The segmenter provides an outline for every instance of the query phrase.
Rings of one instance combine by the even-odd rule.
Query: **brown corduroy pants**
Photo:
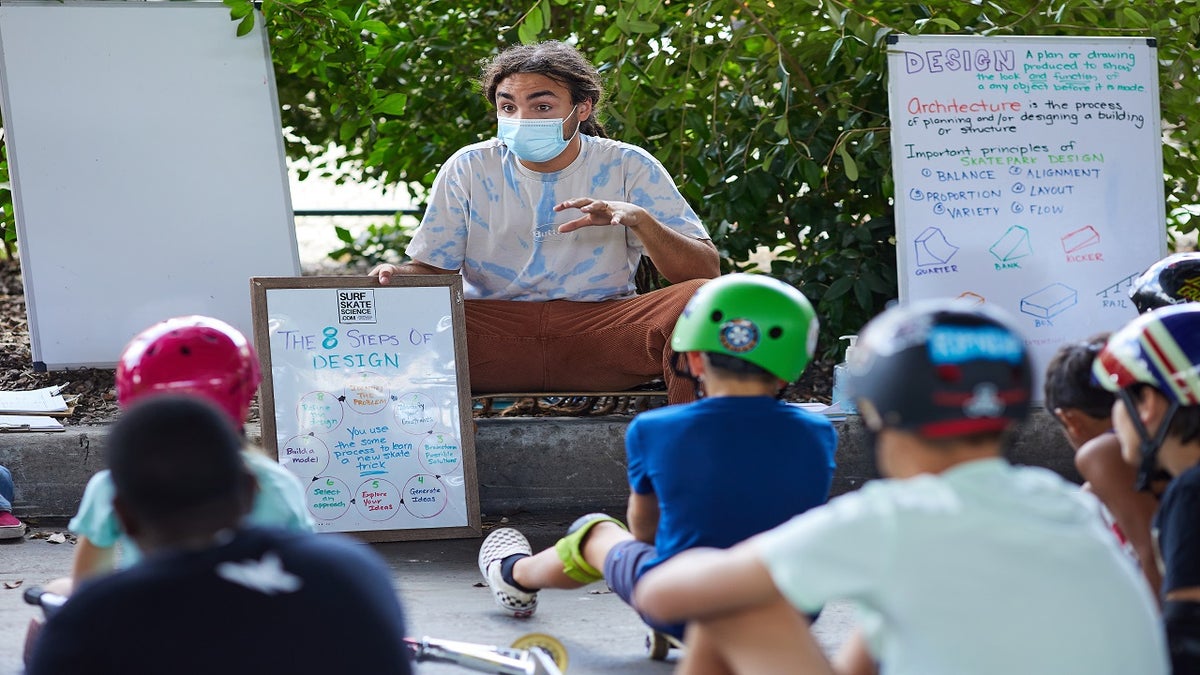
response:
[[[704,280],[692,280],[626,299],[602,302],[468,300],[465,304],[466,327],[471,388],[473,393],[583,391],[621,391],[661,376],[667,387],[669,404],[695,400],[693,381],[676,376],[671,366],[670,338],[677,319],[689,299]]]

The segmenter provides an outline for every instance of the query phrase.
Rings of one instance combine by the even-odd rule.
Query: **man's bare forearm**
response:
[[[381,284],[385,285],[389,283],[392,276],[403,275],[457,274],[459,270],[449,270],[436,267],[414,260],[399,265],[388,263],[378,265],[370,271],[369,275],[378,278]]]

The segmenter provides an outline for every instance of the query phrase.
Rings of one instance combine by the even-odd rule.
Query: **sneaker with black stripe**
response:
[[[502,609],[518,618],[527,618],[535,612],[537,607],[537,592],[527,592],[515,587],[504,580],[501,571],[501,561],[512,555],[519,554],[532,555],[532,549],[527,539],[518,530],[511,528],[500,528],[491,532],[482,543],[478,559],[479,568],[492,593],[495,601]]]

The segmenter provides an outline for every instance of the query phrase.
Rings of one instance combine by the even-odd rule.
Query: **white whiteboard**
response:
[[[223,319],[248,334],[252,327],[247,282],[254,275],[296,275],[300,273],[273,72],[261,16],[251,34],[238,38],[227,7],[213,2],[5,2],[0,5],[0,86],[34,368],[112,367],[128,340],[145,327],[174,315],[201,314]]]
[[[1031,349],[1038,378],[1034,398],[1042,400],[1041,377],[1048,360],[1061,344],[1122,326],[1137,313],[1126,295],[1133,278],[1166,253],[1165,216],[1156,45],[1146,38],[921,36],[894,36],[888,54],[900,302],[959,296],[1001,307],[1018,320]]]
[[[399,276],[387,287],[368,277],[255,278],[250,281],[255,315],[255,341],[265,371],[261,401],[264,446],[275,453],[280,464],[300,477],[306,488],[307,505],[320,531],[358,532],[375,541],[479,535],[481,531],[474,457],[474,433],[466,360],[466,342],[461,277],[457,275]]]

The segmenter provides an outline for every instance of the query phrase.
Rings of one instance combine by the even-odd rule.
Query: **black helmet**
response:
[[[1129,294],[1139,313],[1144,313],[1153,309],[1165,306],[1200,300],[1200,252],[1185,252],[1170,255],[1152,265],[1133,282]]]
[[[873,432],[886,428],[903,429],[927,438],[945,438],[1001,431],[1028,416],[1032,386],[1031,363],[1023,338],[998,311],[956,300],[932,300],[889,309],[868,323],[861,333],[851,362],[849,387],[865,423]]]

